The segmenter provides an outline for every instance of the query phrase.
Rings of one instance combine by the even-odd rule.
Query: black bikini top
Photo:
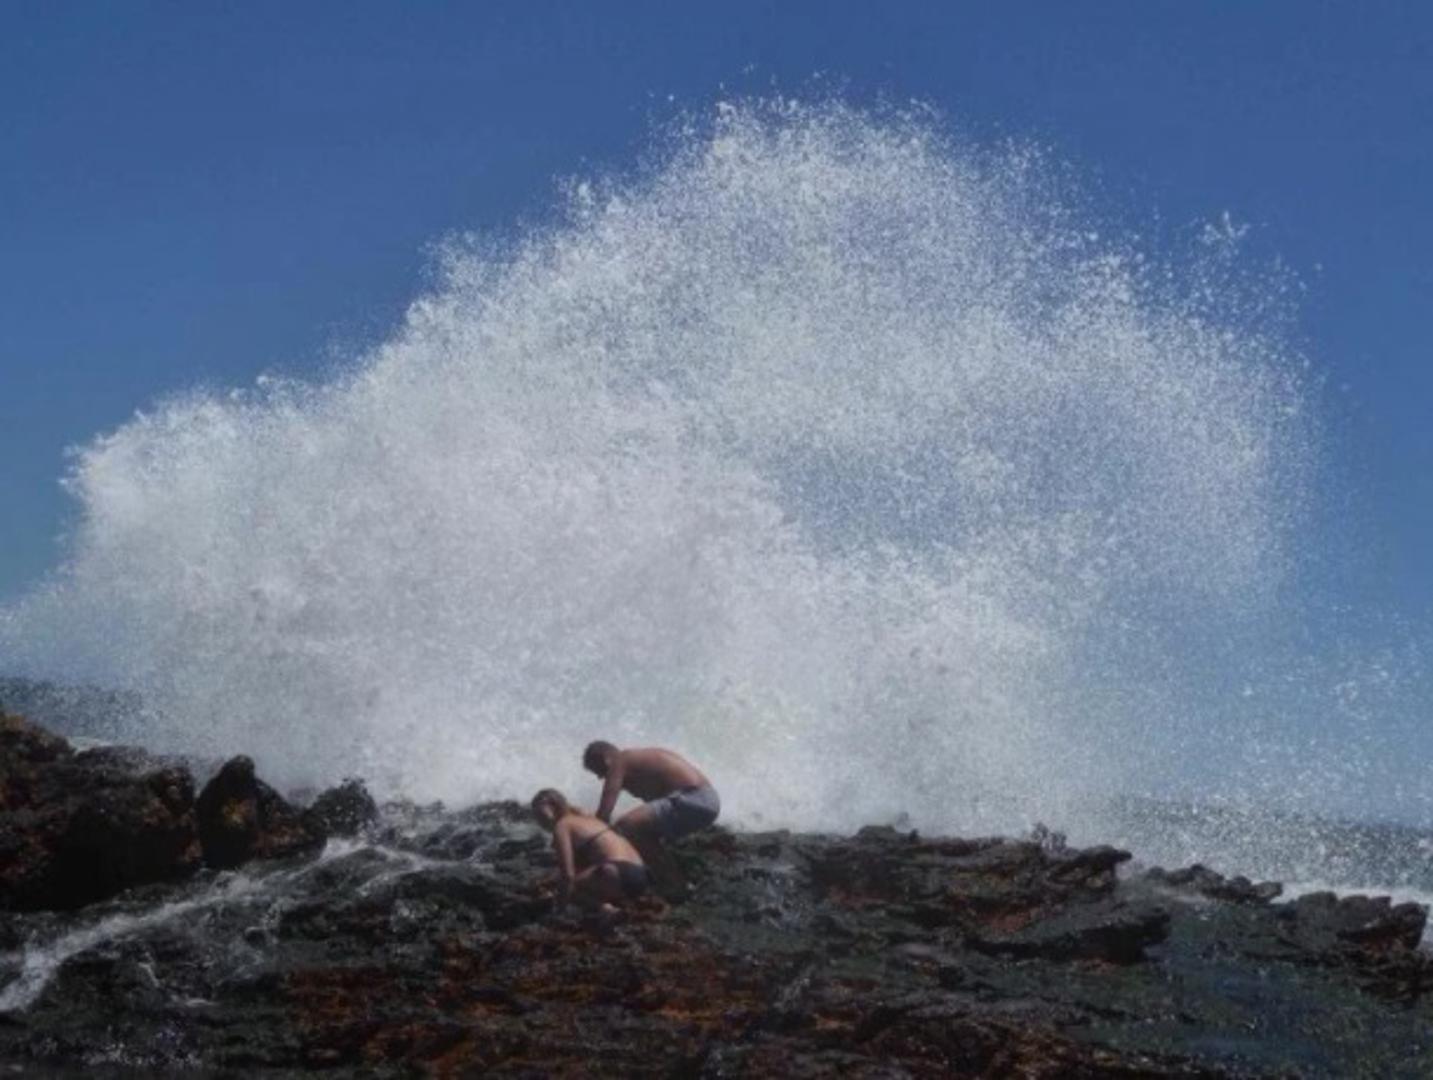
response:
[[[574,850],[574,856],[579,858],[583,857],[591,845],[602,836],[609,832],[614,831],[614,826],[609,826],[592,834],[583,840]]]

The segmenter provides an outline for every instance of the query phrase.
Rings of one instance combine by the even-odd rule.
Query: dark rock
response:
[[[98,787],[78,803],[55,847],[57,877],[62,891],[77,905],[111,895],[130,885],[182,876],[198,865],[192,777],[182,768],[167,768],[134,782]]]
[[[858,908],[874,904],[896,905],[925,929],[956,928],[982,941],[1015,941],[1011,934],[1063,912],[1067,907],[1100,901],[1115,889],[1116,867],[1131,856],[1114,848],[1069,849],[1062,845],[996,840],[923,840],[886,830],[865,829],[850,841],[832,844],[812,855],[811,872],[817,887],[840,905]],[[1149,940],[1152,922],[1141,920],[1142,931],[1127,928],[1104,935],[1096,930],[1092,921],[1089,940],[1108,939],[1112,950],[1124,955],[1125,947],[1115,941]],[[1080,946],[1069,955],[1081,955],[1088,950]]]
[[[1427,908],[1413,903],[1393,904],[1388,897],[1349,896],[1339,897],[1329,892],[1315,892],[1272,907],[1277,926],[1245,948],[1248,955],[1262,959],[1272,958],[1293,964],[1347,972],[1363,990],[1382,998],[1406,1002],[1420,999],[1433,990],[1433,956],[1419,945],[1426,929]]]
[[[329,835],[354,836],[378,819],[378,807],[361,780],[350,778],[340,785],[322,792],[309,807],[309,814]]]
[[[1146,872],[1146,877],[1154,882],[1214,899],[1240,903],[1264,904],[1272,901],[1282,894],[1283,886],[1276,882],[1253,883],[1243,875],[1227,878],[1198,863],[1186,868],[1170,871],[1155,867]]]
[[[26,769],[72,757],[73,753],[68,741],[18,716],[0,715],[0,766],[7,778],[12,775],[23,775]],[[7,809],[12,807],[8,797],[0,805]]]
[[[967,1076],[1017,1076],[1041,1078],[1094,1077],[1139,1077],[1199,1075],[1192,1063],[1161,1055],[1140,1054],[1092,1045],[1071,1037],[1065,1029],[1081,1020],[1068,1009],[1037,1000],[1018,1001],[994,1005],[951,994],[931,993],[874,1009],[862,1026],[857,1037],[877,1057],[905,1061],[918,1075]]]
[[[537,921],[552,910],[552,902],[535,889],[535,881],[513,881],[470,866],[430,868],[406,875],[395,884],[395,894],[401,898],[429,901],[437,900],[462,906],[481,915],[487,929],[508,930]]]
[[[235,876],[201,873],[179,883],[143,885],[78,912],[9,912],[0,918],[0,1058],[19,1075],[245,1075],[477,1076],[922,1077],[1423,1076],[1433,1055],[1433,962],[1418,946],[1423,910],[1379,899],[1314,896],[1274,905],[1256,887],[1200,869],[1120,877],[1125,852],[1054,841],[937,838],[880,827],[850,837],[706,830],[671,848],[691,893],[683,903],[633,902],[609,922],[550,907],[551,844],[516,803],[458,810],[390,803],[352,846]],[[98,801],[121,819],[138,786],[166,811],[188,805],[186,777],[120,754],[89,758],[21,732],[15,817],[30,815],[86,775],[129,794]],[[201,795],[212,849],[223,859],[258,857],[276,832],[314,838],[294,825],[328,818],[275,801],[244,760],[229,763]],[[368,812],[356,784],[322,803]]]
[[[1051,916],[1036,921],[1010,933],[972,933],[967,939],[968,946],[987,953],[1017,957],[1040,957],[1051,960],[1099,960],[1122,965],[1144,960],[1146,948],[1161,943],[1169,936],[1171,913],[1159,907],[1111,901],[1098,904],[1072,905]]]
[[[312,852],[322,847],[327,837],[322,822],[304,813],[286,801],[271,787],[256,777],[253,760],[241,755],[229,760],[201,791],[196,806],[204,863],[216,869],[230,869],[253,859],[267,859]]]
[[[1282,913],[1293,925],[1293,931],[1307,948],[1324,950],[1336,944],[1347,944],[1372,954],[1405,953],[1418,949],[1427,921],[1427,909],[1415,903],[1392,904],[1389,897],[1347,896],[1341,898],[1330,892],[1315,892],[1299,897],[1284,907]]]
[[[64,740],[16,717],[0,717],[0,906],[23,910],[76,908],[140,884],[179,879],[194,871],[199,861],[192,778],[185,769],[176,765],[140,772],[154,761],[136,757],[121,767],[116,755],[75,754]]]

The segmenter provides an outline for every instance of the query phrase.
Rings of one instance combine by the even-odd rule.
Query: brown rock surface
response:
[[[876,827],[851,836],[706,831],[673,848],[687,888],[630,905],[615,924],[594,924],[550,904],[550,843],[517,804],[495,803],[460,811],[394,802],[376,813],[357,785],[336,789],[325,810],[362,825],[354,842],[320,848],[311,813],[285,803],[235,758],[206,786],[196,818],[187,773],[127,749],[84,754],[19,721],[0,723],[0,835],[36,846],[25,859],[0,862],[9,883],[54,880],[51,865],[99,866],[110,879],[137,877],[158,825],[190,816],[190,869],[200,831],[216,865],[254,859],[239,871],[150,884],[72,912],[12,913],[0,920],[0,1061],[26,1074],[295,1076],[315,1071],[368,1076],[906,1077],[1423,1076],[1433,1055],[1433,961],[1420,945],[1427,912],[1383,899],[1315,894],[1277,904],[1270,889],[1201,869],[1120,876],[1126,852],[1036,840],[932,838]]]
[[[193,808],[193,782],[186,769],[145,758],[121,765],[111,756],[93,752],[75,753],[65,740],[16,717],[0,717],[0,907],[27,910],[42,908],[72,909],[109,896],[133,885],[184,878],[198,866],[199,847]]]
[[[256,777],[254,762],[241,754],[227,761],[201,791],[196,806],[199,833],[205,864],[216,869],[232,869],[252,859],[268,859],[315,851],[323,846],[327,835],[322,822],[287,802],[272,787]]]

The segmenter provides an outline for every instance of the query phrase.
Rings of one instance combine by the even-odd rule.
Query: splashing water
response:
[[[1242,282],[1217,229],[1191,255],[1166,263],[1104,236],[1056,166],[1030,147],[978,148],[949,140],[924,116],[771,101],[731,105],[673,134],[659,161],[634,179],[572,184],[558,223],[495,251],[468,240],[448,245],[438,288],[415,303],[393,339],[321,384],[267,378],[251,391],[173,398],[82,449],[68,481],[83,510],[70,559],[53,580],[0,618],[0,647],[18,666],[142,691],[146,713],[118,735],[164,750],[255,754],[264,773],[285,783],[363,774],[383,791],[462,801],[557,784],[591,797],[576,760],[589,738],[679,746],[715,777],[734,822],[845,827],[904,814],[924,827],[972,830],[1068,821],[1087,797],[1137,788],[1174,753],[1196,774],[1199,745],[1185,743],[1187,641],[1215,641],[1275,606],[1306,488],[1312,441],[1300,360],[1278,331],[1283,281]]]

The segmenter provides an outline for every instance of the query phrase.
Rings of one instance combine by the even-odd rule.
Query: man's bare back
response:
[[[702,772],[675,752],[659,748],[638,748],[619,751],[620,788],[645,801],[650,801],[683,789],[709,786],[709,782]]]
[[[647,804],[624,815],[615,825],[620,831],[635,838],[658,834],[673,839],[708,826],[716,820],[720,810],[720,801],[708,778],[693,764],[673,751],[655,747],[621,750],[609,743],[598,741],[591,744],[584,753],[584,766],[605,780],[597,814],[602,820],[609,821],[621,792],[625,790]]]

